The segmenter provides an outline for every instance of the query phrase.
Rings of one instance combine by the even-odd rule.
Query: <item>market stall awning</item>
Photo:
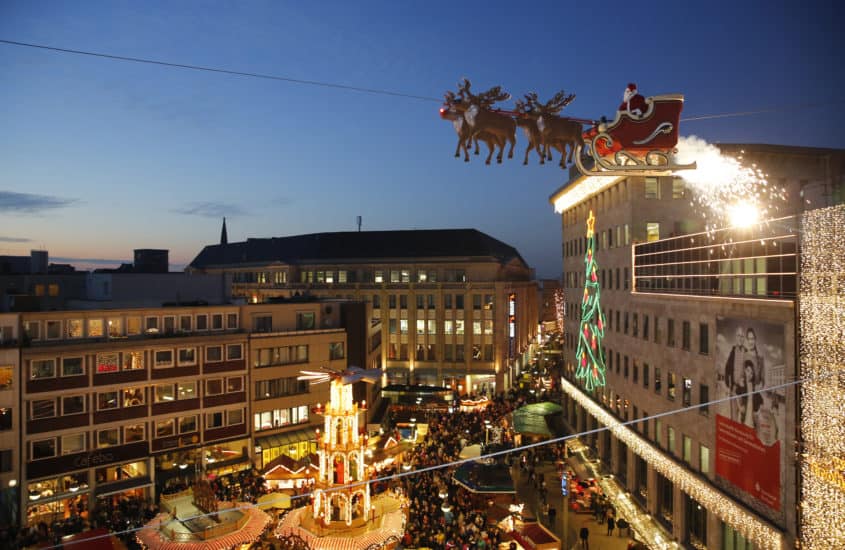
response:
[[[544,402],[526,405],[513,412],[514,429],[517,433],[531,435],[546,437],[560,437],[566,434],[562,417],[562,407],[557,404],[549,402]]]

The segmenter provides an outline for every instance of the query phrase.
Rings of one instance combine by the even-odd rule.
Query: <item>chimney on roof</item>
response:
[[[228,244],[227,230],[226,225],[226,219],[227,218],[223,217],[223,221],[220,240],[220,245],[224,245]]]

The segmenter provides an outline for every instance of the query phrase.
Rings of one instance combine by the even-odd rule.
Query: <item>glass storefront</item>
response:
[[[87,520],[89,508],[89,496],[88,471],[75,473],[29,483],[27,487],[27,494],[26,525],[34,525],[43,521],[49,525],[54,522],[78,517]]]
[[[233,441],[211,445],[203,447],[202,451],[205,461],[205,470],[208,474],[212,473],[218,476],[226,475],[246,469],[251,467],[248,448],[250,442],[247,438]]]

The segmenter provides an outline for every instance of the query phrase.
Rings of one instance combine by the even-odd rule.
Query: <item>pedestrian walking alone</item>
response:
[[[580,542],[580,547],[585,550],[589,550],[589,542],[588,538],[589,536],[589,529],[584,525],[580,530],[579,536]]]
[[[613,517],[612,516],[607,518],[607,536],[611,536],[615,527],[615,521]]]

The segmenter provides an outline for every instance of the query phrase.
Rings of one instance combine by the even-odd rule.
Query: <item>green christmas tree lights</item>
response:
[[[600,302],[600,288],[594,255],[595,245],[595,235],[594,228],[595,218],[591,210],[587,222],[587,249],[584,260],[585,266],[585,286],[582,301],[582,312],[576,356],[577,363],[576,378],[584,380],[585,389],[591,392],[594,388],[606,385],[604,351],[603,347],[604,329],[605,324]]]

